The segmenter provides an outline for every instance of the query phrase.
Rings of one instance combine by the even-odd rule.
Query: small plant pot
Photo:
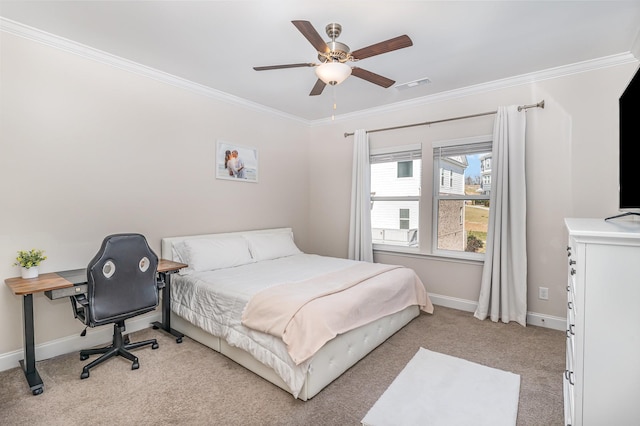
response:
[[[30,268],[21,267],[21,274],[22,278],[35,278],[39,276],[38,268],[39,267],[35,266]]]

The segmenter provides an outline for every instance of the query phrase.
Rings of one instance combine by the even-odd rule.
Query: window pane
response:
[[[486,248],[486,242],[488,226],[489,210],[489,200],[444,200],[440,199],[438,203],[438,219],[437,248],[443,250],[460,251],[484,253]]]
[[[371,164],[371,190],[372,194],[378,197],[397,196],[419,196],[421,183],[421,160],[411,160],[412,176],[400,178],[398,176],[400,164],[405,162],[384,162]]]
[[[418,233],[419,201],[373,201],[371,213],[372,229],[372,237],[373,243],[380,244],[388,244],[406,246],[418,246]]]
[[[492,141],[480,141],[453,145],[444,144],[438,147],[434,147],[434,170],[440,178],[434,182],[434,206],[437,224],[436,235],[436,250],[482,253],[486,252],[486,243],[488,227],[489,207],[489,196],[491,188],[491,159]]]
[[[399,153],[389,153],[375,157],[371,164],[371,209],[372,237],[373,243],[410,247],[418,247],[419,199],[421,192],[421,166],[420,151],[416,151],[406,155]]]

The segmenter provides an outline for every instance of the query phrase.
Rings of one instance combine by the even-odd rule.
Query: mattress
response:
[[[235,359],[240,359],[242,364],[290,392],[294,397],[309,398],[367,353],[420,313],[416,306],[386,315],[373,323],[384,324],[380,333],[380,326],[359,327],[337,337],[327,344],[314,356],[297,364],[292,360],[281,338],[245,327],[242,323],[242,313],[251,298],[263,290],[286,283],[303,282],[314,277],[348,268],[356,262],[349,260],[300,253],[289,256],[244,264],[233,267],[201,271],[193,271],[185,275],[173,275],[171,310],[185,321],[173,321],[174,326],[181,325],[189,330],[182,330],[186,335],[194,334],[198,340]],[[334,361],[321,368],[319,364],[326,361],[327,352],[332,352],[331,358],[343,356],[349,361],[339,363],[345,367],[339,371],[331,366]],[[172,246],[178,239],[163,239],[163,258],[169,252],[174,260],[178,260]],[[310,371],[319,369],[314,381],[322,386],[318,389],[318,385],[308,386],[311,379]],[[355,344],[361,347],[355,360],[351,348]],[[341,341],[349,341],[348,347],[344,348]],[[377,335],[372,338],[371,333],[377,328]],[[322,374],[323,367],[329,370]],[[212,340],[205,335],[212,335]]]

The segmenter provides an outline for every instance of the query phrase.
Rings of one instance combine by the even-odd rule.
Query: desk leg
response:
[[[153,322],[152,324],[154,329],[161,329],[170,334],[176,337],[176,343],[182,343],[183,334],[171,328],[171,310],[170,306],[171,294],[171,285],[170,281],[171,277],[170,273],[159,272],[161,279],[166,283],[162,291],[162,322]]]
[[[36,368],[35,361],[34,321],[33,302],[33,294],[28,294],[23,296],[23,308],[24,330],[24,360],[20,360],[20,364],[24,372],[31,391],[33,395],[38,395],[44,392],[43,382]]]

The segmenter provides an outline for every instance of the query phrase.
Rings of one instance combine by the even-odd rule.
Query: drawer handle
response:
[[[571,268],[570,274],[573,275],[577,274],[576,273],[576,270],[573,268]]]
[[[573,265],[576,264],[576,261],[571,259],[570,261],[569,259],[569,265]]]
[[[568,309],[572,310],[573,309],[573,305],[571,301],[569,302],[568,303]]]
[[[571,370],[571,373],[569,370],[565,370],[565,377],[569,382],[572,386],[573,385],[575,384],[573,380],[573,374],[574,374]]]
[[[570,292],[571,290],[570,286],[568,284],[567,286],[567,291]]]
[[[574,324],[570,324],[569,327],[570,328],[566,330],[566,335],[568,339],[571,335],[575,335],[574,328]]]

